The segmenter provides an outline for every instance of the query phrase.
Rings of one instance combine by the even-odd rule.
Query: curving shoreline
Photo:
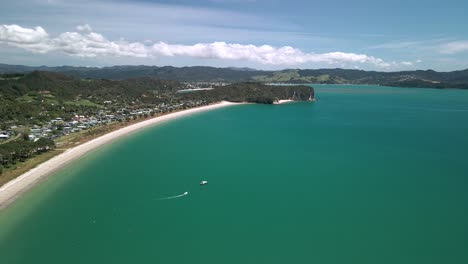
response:
[[[215,104],[194,108],[160,116],[131,125],[114,131],[84,143],[78,146],[71,148],[34,168],[7,183],[0,188],[0,210],[5,208],[10,204],[16,200],[19,196],[33,187],[43,179],[47,178],[51,173],[77,159],[90,151],[95,149],[98,147],[111,142],[121,137],[151,125],[196,113],[239,104],[224,101]]]

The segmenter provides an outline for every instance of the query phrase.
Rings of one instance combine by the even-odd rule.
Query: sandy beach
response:
[[[201,112],[238,104],[239,103],[221,102],[212,105],[204,106],[172,113],[157,117],[134,124],[117,130],[89,141],[78,146],[67,150],[63,153],[45,162],[7,183],[0,188],[0,210],[6,207],[22,194],[56,170],[80,157],[90,151],[98,147],[111,142],[116,139],[146,127],[159,123],[181,117]]]

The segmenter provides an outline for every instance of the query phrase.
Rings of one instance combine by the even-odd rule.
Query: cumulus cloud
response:
[[[447,43],[443,45],[442,46],[440,52],[444,54],[453,54],[461,52],[468,51],[468,40],[462,40],[460,41],[455,41]]]
[[[161,42],[154,44],[151,48],[151,53],[164,56],[186,56],[202,58],[213,58],[231,60],[245,60],[252,61],[264,64],[281,65],[296,65],[311,62],[319,62],[332,64],[343,63],[369,63],[384,67],[388,65],[382,60],[368,55],[360,54],[338,52],[324,53],[320,54],[314,53],[306,53],[298,49],[289,46],[281,47],[275,47],[268,45],[257,46],[253,45],[232,44],[223,42],[206,43],[191,45],[174,45]]]
[[[35,27],[34,29],[26,28],[21,27],[17,25],[12,25],[8,26],[4,25],[0,27],[0,40],[4,40],[8,41],[12,43],[25,44],[33,44],[45,41],[48,37],[48,33],[41,27]]]
[[[363,54],[339,52],[319,53],[308,53],[296,48],[288,46],[278,47],[267,45],[257,46],[222,42],[204,43],[189,45],[170,44],[163,42],[152,44],[145,42],[130,42],[123,40],[113,41],[106,38],[102,35],[93,31],[89,24],[77,26],[78,32],[66,32],[52,38],[42,27],[26,28],[16,25],[0,25],[0,42],[36,53],[62,52],[68,55],[82,57],[113,56],[120,57],[124,56],[146,58],[165,56],[182,56],[200,58],[208,58],[228,60],[243,60],[272,65],[297,65],[311,62],[316,63],[340,64],[353,63],[369,64],[384,68],[399,64],[395,62],[387,62],[379,58]],[[410,65],[409,62],[403,62],[402,65]]]

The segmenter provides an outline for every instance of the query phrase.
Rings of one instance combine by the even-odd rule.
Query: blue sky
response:
[[[468,68],[468,20],[468,2],[458,1],[406,0],[382,1],[360,0],[356,1],[278,0],[201,0],[197,1],[181,0],[138,1],[88,0],[77,1],[55,0],[18,0],[3,2],[0,11],[0,63],[32,65],[70,65],[91,66],[130,65],[134,64],[188,66],[196,65],[250,67],[261,69],[307,68],[350,68],[387,71],[430,69],[448,71]]]

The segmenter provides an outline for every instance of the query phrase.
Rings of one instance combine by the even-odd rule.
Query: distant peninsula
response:
[[[468,69],[464,70],[448,72],[439,72],[432,70],[424,70],[389,72],[368,71],[353,69],[289,69],[274,71],[268,71],[245,68],[219,68],[202,66],[182,67],[162,66],[132,66],[92,67],[74,67],[70,66],[52,67],[43,66],[35,67],[16,65],[0,64],[0,74],[26,73],[38,70],[62,73],[71,76],[82,78],[98,79],[121,80],[130,78],[153,77],[165,80],[177,80],[183,82],[226,82],[230,83],[241,82],[277,83],[300,84],[361,84],[387,86],[404,87],[436,88],[440,89],[449,88],[468,89]]]

